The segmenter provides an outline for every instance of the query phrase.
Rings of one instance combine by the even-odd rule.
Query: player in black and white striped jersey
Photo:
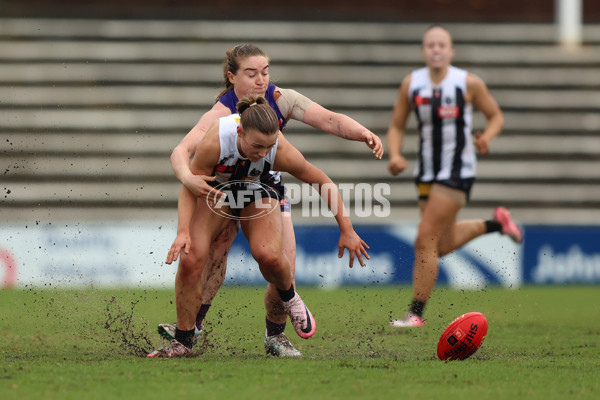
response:
[[[420,138],[417,163],[414,172],[415,180],[418,190],[421,219],[415,243],[415,263],[413,271],[413,298],[408,312],[403,318],[390,322],[393,327],[416,327],[424,325],[423,310],[435,285],[439,269],[438,261],[440,257],[453,251],[475,238],[486,233],[499,232],[507,235],[516,242],[522,242],[522,233],[512,220],[509,211],[502,207],[496,208],[493,219],[457,221],[459,210],[466,205],[476,174],[476,151],[480,154],[487,154],[492,140],[501,132],[504,120],[501,110],[482,79],[464,70],[450,65],[455,52],[450,33],[441,26],[434,25],[424,33],[421,52],[427,66],[416,70],[403,79],[396,102],[387,135],[388,149],[390,155],[389,170],[394,176],[406,169],[407,161],[402,155],[403,138],[410,112],[414,110],[417,119]],[[482,112],[487,121],[485,130],[472,136],[473,108]]]
[[[283,254],[283,230],[279,203],[282,194],[272,189],[275,177],[269,172],[276,170],[286,172],[306,183],[317,186],[321,196],[333,213],[341,231],[338,246],[338,256],[342,257],[344,250],[349,250],[351,268],[355,259],[364,267],[363,256],[368,259],[367,244],[357,235],[345,210],[339,191],[328,176],[307,161],[281,134],[276,113],[262,95],[245,96],[238,104],[239,116],[236,114],[221,118],[212,124],[198,146],[190,167],[192,173],[207,176],[215,176],[217,186],[205,196],[196,196],[183,184],[179,195],[178,220],[188,231],[178,232],[178,236],[188,236],[193,245],[188,253],[181,253],[175,284],[177,319],[175,336],[170,344],[150,353],[147,357],[180,357],[190,355],[195,342],[196,317],[202,303],[202,278],[214,241],[232,219],[239,218],[241,227],[248,241],[252,255],[257,262],[264,278],[275,287],[284,309],[299,336],[307,340],[314,334],[316,325],[313,317],[294,287],[294,273],[290,262]],[[235,196],[240,190],[249,195],[239,196],[246,201],[229,201],[217,211],[213,202],[226,194],[218,189],[229,183],[236,187],[225,196]],[[173,257],[179,257],[180,248]]]
[[[262,94],[276,113],[282,133],[289,120],[297,120],[320,130],[348,140],[362,141],[378,160],[383,157],[383,146],[381,140],[372,132],[348,116],[328,110],[317,103],[294,90],[281,88],[271,83],[269,68],[270,58],[258,47],[251,44],[241,44],[227,51],[223,66],[225,89],[218,95],[215,105],[202,116],[198,122],[174,149],[171,158],[171,163],[176,176],[193,194],[200,195],[211,189],[209,183],[214,177],[193,175],[190,170],[190,159],[209,126],[219,118],[235,113],[238,99],[251,94]],[[203,303],[197,315],[196,326],[196,337],[199,338],[202,332],[203,322],[217,292],[224,281],[227,264],[227,254],[237,233],[237,226],[231,222],[214,243],[202,283],[204,288]],[[268,354],[283,357],[297,357],[301,354],[291,343],[284,333],[287,318],[275,289],[269,283],[264,296],[266,315],[265,348]],[[281,205],[283,228],[283,251],[292,266],[295,270],[296,244],[295,237],[289,204],[283,199]],[[176,239],[169,251],[166,262],[169,264],[175,261],[174,254],[182,250],[186,252],[194,243],[182,242]],[[165,338],[170,340],[175,336],[176,323],[163,323],[158,325],[158,332]]]

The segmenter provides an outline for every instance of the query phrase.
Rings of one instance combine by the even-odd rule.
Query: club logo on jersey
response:
[[[438,107],[438,114],[439,118],[443,119],[448,118],[458,118],[459,114],[459,107],[455,105],[450,105],[448,106],[442,106]]]

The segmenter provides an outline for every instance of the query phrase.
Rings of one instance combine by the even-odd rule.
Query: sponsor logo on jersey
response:
[[[450,118],[458,118],[459,114],[459,107],[455,105],[450,105],[452,106],[442,106],[438,107],[438,115],[441,119]]]

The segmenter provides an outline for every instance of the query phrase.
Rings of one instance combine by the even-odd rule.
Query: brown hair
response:
[[[241,99],[237,104],[237,109],[240,116],[240,123],[244,129],[255,130],[267,135],[276,134],[279,130],[279,121],[275,112],[264,97],[259,95],[250,95]]]
[[[243,44],[236,46],[226,52],[226,56],[223,61],[223,68],[225,89],[217,95],[217,99],[219,98],[229,91],[233,89],[233,85],[228,78],[227,73],[230,72],[235,75],[239,69],[241,60],[253,56],[264,56],[269,62],[269,59],[262,49],[255,45],[251,44]]]

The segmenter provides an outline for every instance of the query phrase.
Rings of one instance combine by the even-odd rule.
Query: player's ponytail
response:
[[[242,98],[237,104],[237,110],[240,115],[241,120],[240,123],[244,129],[256,130],[266,135],[276,134],[279,130],[279,120],[274,110],[268,103],[265,98],[259,95],[252,95]]]

